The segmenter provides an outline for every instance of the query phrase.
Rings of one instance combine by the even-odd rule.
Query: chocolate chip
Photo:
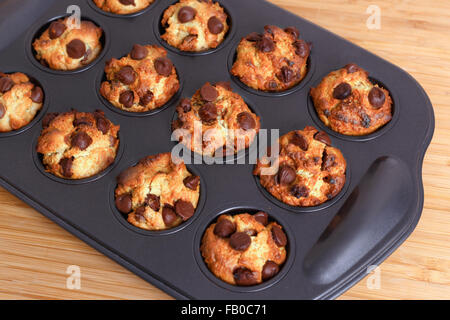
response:
[[[71,177],[73,174],[72,170],[73,162],[73,158],[62,158],[59,163],[61,167],[62,171],[62,175],[65,177]]]
[[[185,6],[181,8],[178,13],[178,19],[181,23],[185,23],[193,20],[194,19],[197,12],[195,9],[189,6]]]
[[[363,113],[361,117],[362,117],[361,124],[364,128],[369,128],[371,124],[371,118],[365,113]]]
[[[167,77],[170,75],[171,75],[173,66],[172,61],[165,57],[159,57],[154,61],[154,65],[156,72],[160,75]]]
[[[334,166],[335,162],[335,156],[331,154],[329,154],[326,150],[323,152],[322,159],[322,166],[321,170],[324,171]]]
[[[277,89],[278,85],[276,81],[270,80],[269,82],[268,80],[267,87],[272,90]]]
[[[233,273],[233,275],[235,282],[238,286],[249,286],[257,284],[258,282],[252,271],[247,268],[243,267],[238,267],[240,268],[235,269]]]
[[[310,50],[310,48],[306,42],[302,40],[298,40],[293,43],[293,44],[296,51],[295,51],[297,55],[303,58],[304,58],[309,54]]]
[[[234,250],[241,251],[245,251],[251,244],[251,238],[247,233],[243,232],[235,232],[230,238],[230,245]]]
[[[268,224],[268,214],[264,212],[260,211],[253,215],[253,216],[255,220],[265,226],[269,225]]]
[[[300,186],[296,185],[292,187],[291,192],[292,195],[297,198],[306,197],[310,196],[309,195],[309,191],[307,187],[305,186]]]
[[[125,106],[123,107],[130,108],[133,106],[134,102],[134,92],[130,90],[120,93],[119,102]]]
[[[116,197],[115,202],[115,204],[118,210],[123,213],[126,214],[128,214],[132,209],[132,199],[131,195],[127,194],[123,194],[125,195],[120,195]]]
[[[134,60],[141,60],[147,57],[148,53],[148,49],[144,46],[137,44],[135,44],[132,49],[130,55],[130,57]]]
[[[188,35],[183,39],[183,43],[186,45],[192,41],[196,39],[197,39],[198,36],[196,35],[190,35],[192,34]]]
[[[299,30],[295,27],[291,26],[292,27],[287,27],[284,31],[287,33],[292,34],[295,38],[299,38],[300,34]]]
[[[200,182],[200,177],[192,175],[187,177],[183,180],[184,185],[188,188],[192,190],[197,190],[197,188]]]
[[[269,37],[265,36],[262,36],[260,40],[256,43],[258,49],[262,52],[266,53],[271,52],[275,50],[275,44],[273,40]]]
[[[208,27],[209,31],[213,34],[217,34],[221,33],[224,29],[224,26],[220,19],[215,16],[212,16],[208,21]]]
[[[291,143],[299,147],[304,151],[307,151],[308,149],[308,142],[305,137],[301,134],[295,131],[290,140],[290,144]]]
[[[257,42],[261,40],[262,39],[262,35],[256,32],[253,32],[249,34],[245,39],[248,41],[253,42]]]
[[[44,128],[48,127],[51,122],[60,114],[57,113],[47,113],[44,117],[42,121],[42,127]]]
[[[169,227],[173,225],[173,223],[177,220],[177,216],[173,207],[169,205],[165,204],[162,211],[162,217],[165,225]]]
[[[182,200],[180,199],[175,202],[175,211],[178,216],[179,216],[185,221],[192,217],[194,213],[195,210],[191,202]]]
[[[296,173],[294,169],[288,165],[284,165],[279,168],[278,176],[278,180],[280,184],[284,185],[288,185],[295,181],[296,177]]]
[[[231,235],[236,231],[236,227],[234,223],[227,219],[220,219],[216,224],[214,228],[214,234],[220,237],[225,238],[229,237]]]
[[[73,122],[73,126],[77,127],[78,126],[85,125],[92,126],[91,120],[86,117],[81,117],[83,118],[76,118]]]
[[[331,140],[327,133],[323,131],[319,131],[321,132],[317,132],[314,136],[314,139],[323,143],[329,146],[331,146]]]
[[[86,46],[84,42],[78,39],[74,39],[66,45],[66,50],[69,57],[73,59],[79,59],[83,57],[86,51]]]
[[[336,99],[343,100],[350,96],[352,92],[352,88],[351,87],[348,83],[344,82],[334,88],[333,93],[333,97]]]
[[[209,83],[205,83],[200,90],[200,94],[203,99],[208,102],[211,102],[216,100],[218,96],[218,92],[216,88]]]
[[[135,82],[136,78],[136,74],[132,66],[124,66],[117,72],[115,76],[117,80],[118,80],[124,84],[127,85],[129,85]]]
[[[146,204],[153,210],[157,212],[160,210],[160,197],[153,194],[149,193],[146,198],[145,201]]]
[[[218,111],[216,106],[214,103],[208,102],[210,103],[207,103],[200,108],[198,113],[201,120],[206,123],[210,123],[216,120],[218,113]]]
[[[119,0],[120,3],[126,6],[131,5],[136,6],[135,1],[136,0]]]
[[[254,119],[250,113],[248,112],[242,112],[237,115],[237,120],[239,125],[242,129],[247,131],[248,130],[254,129],[256,127],[256,123]]]
[[[357,65],[353,63],[349,64],[348,63],[345,67],[345,69],[346,69],[349,74],[350,72],[350,74],[358,71],[359,69],[358,65]]]
[[[187,113],[188,112],[191,110],[191,104],[189,99],[186,98],[181,100],[180,105],[183,110],[183,112]]]
[[[226,81],[220,81],[215,84],[215,86],[219,86],[226,89],[230,91],[232,91],[232,86],[231,88],[230,82]]]
[[[272,237],[274,241],[277,246],[282,247],[286,245],[287,243],[287,239],[286,235],[283,230],[279,226],[275,225],[273,225],[271,231]]]
[[[10,90],[14,85],[14,84],[13,80],[8,77],[4,77],[0,78],[0,92],[3,93],[4,93]]]
[[[262,271],[262,280],[265,281],[266,281],[274,277],[279,271],[279,266],[275,262],[268,260],[264,265]]]
[[[109,121],[102,117],[98,117],[97,119],[96,117],[96,125],[98,130],[102,132],[102,134],[106,134],[109,130],[110,125]]]
[[[150,91],[148,90],[141,98],[140,96],[140,100],[139,104],[142,106],[146,106],[153,100],[154,96],[154,94]]]
[[[384,105],[385,101],[385,96],[384,91],[377,87],[373,87],[369,93],[368,97],[369,99],[370,104],[376,109],[378,109]]]
[[[31,96],[30,97],[33,102],[38,103],[42,103],[44,98],[43,90],[40,87],[36,86],[32,89],[31,94]]]
[[[292,81],[294,74],[293,70],[286,66],[283,66],[281,69],[280,73],[277,76],[279,80],[285,83],[288,83]]]
[[[71,138],[71,145],[72,147],[76,147],[81,150],[85,150],[86,149],[91,145],[93,141],[91,137],[86,133],[82,131],[81,131],[77,133]]]
[[[4,105],[1,103],[0,104],[0,119],[2,119],[6,113],[6,109]]]
[[[64,23],[57,21],[50,23],[49,31],[49,35],[50,39],[55,39],[59,37],[63,34],[66,29],[66,25]]]

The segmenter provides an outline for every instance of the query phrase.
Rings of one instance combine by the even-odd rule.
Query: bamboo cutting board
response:
[[[419,81],[431,99],[436,117],[435,135],[424,160],[423,175],[425,198],[423,214],[418,226],[409,239],[379,267],[379,288],[373,288],[373,275],[368,276],[340,297],[343,299],[450,299],[450,65],[450,2],[446,0],[379,0],[375,2],[363,0],[270,0],[275,4],[299,15],[341,36],[403,68]],[[166,299],[170,297],[85,244],[4,190],[0,188],[0,299]],[[66,289],[67,268],[72,265],[81,267],[81,289]],[[368,29],[366,22],[370,15],[366,10],[372,4],[378,5],[381,11],[381,29]]]

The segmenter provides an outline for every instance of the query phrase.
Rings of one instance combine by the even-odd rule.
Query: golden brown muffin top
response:
[[[254,170],[254,175],[260,175],[260,184],[279,200],[289,205],[305,207],[316,206],[335,197],[343,188],[346,178],[346,162],[340,150],[331,146],[331,140],[325,132],[320,132],[313,127],[308,126],[303,130],[292,131],[279,138],[279,154],[269,154],[278,166],[277,174],[264,175],[263,169],[270,167],[267,157],[259,160]],[[271,152],[275,152],[276,148],[270,148]]]
[[[36,52],[36,58],[44,65],[56,70],[73,70],[84,66],[92,62],[98,56],[102,49],[102,45],[100,39],[103,33],[102,29],[90,21],[81,21],[78,29],[70,24],[70,17],[53,21],[40,37],[34,41],[33,46]]]
[[[197,153],[212,156],[223,156],[229,154],[233,154],[243,149],[248,148],[255,138],[260,128],[260,119],[250,109],[244,101],[241,96],[233,92],[228,82],[220,82],[212,85],[208,82],[199,89],[191,99],[182,99],[177,108],[178,118],[172,125],[173,129],[184,129],[179,133],[185,135],[180,141]],[[202,134],[194,134],[197,126]]]
[[[93,0],[96,6],[106,12],[110,12],[116,14],[124,15],[127,14],[132,14],[140,11],[146,8],[155,1],[153,0]]]
[[[92,113],[80,112],[73,110],[71,112],[61,113],[50,113],[45,116],[42,123],[43,129],[38,139],[37,152],[43,155],[43,163],[48,171],[59,177],[67,179],[80,179],[92,176],[102,171],[112,163],[115,159],[119,143],[118,134],[120,127],[119,125],[115,125],[105,117],[103,111],[99,110]]]
[[[245,84],[253,89],[273,92],[284,91],[298,84],[305,76],[307,72],[307,62],[310,52],[310,46],[303,40],[299,39],[300,33],[296,27],[289,27],[284,30],[276,26],[269,25],[264,27],[265,31],[262,35],[255,32],[242,39],[237,48],[237,56],[231,71],[232,74],[237,77]]]
[[[190,173],[183,162],[179,159],[173,163],[170,152],[142,158],[137,165],[129,168],[120,174],[117,179],[118,184],[115,193],[117,210],[128,216],[128,222],[137,227],[148,230],[163,230],[176,227],[193,216],[198,203],[200,191],[200,178]]]
[[[201,247],[201,252],[207,266],[215,276],[229,284],[243,286],[255,285],[268,280],[276,275],[286,259],[286,247],[288,240],[281,226],[275,222],[269,222],[268,214],[264,212],[259,212],[253,215],[246,213],[219,216],[216,223],[210,225],[203,236]]]
[[[211,0],[181,0],[175,4],[172,5],[165,11],[161,22],[166,32],[161,37],[170,45],[183,51],[198,52],[216,48],[224,40],[229,28],[227,21],[228,16],[218,2],[214,2]]]
[[[123,110],[133,112],[142,112],[152,110],[160,107],[167,103],[178,90],[180,86],[176,70],[171,60],[167,56],[167,52],[164,48],[152,45],[143,45],[135,44],[128,55],[118,60],[113,58],[106,63],[105,70],[107,81],[103,82],[100,89],[100,93],[112,104],[116,107]]]
[[[44,99],[44,93],[41,87],[34,85],[26,75],[22,73],[17,73],[7,74],[0,72],[0,132],[7,132],[19,129],[31,122],[36,114],[42,107]]]
[[[316,88],[311,88],[311,94],[315,107],[320,118],[325,124],[333,130],[342,134],[357,136],[369,134],[375,131],[387,123],[392,119],[392,100],[387,90],[371,82],[366,71],[355,64],[349,64],[343,68],[328,74]]]

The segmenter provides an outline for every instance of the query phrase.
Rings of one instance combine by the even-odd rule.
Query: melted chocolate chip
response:
[[[162,211],[162,217],[165,225],[169,227],[172,226],[177,219],[178,218],[173,207],[167,204],[165,204]]]
[[[195,209],[193,206],[191,202],[182,200],[180,199],[175,202],[175,211],[178,216],[179,216],[185,221],[192,217],[194,213]]]
[[[275,243],[278,247],[282,247],[286,245],[287,243],[287,239],[286,235],[283,230],[279,226],[275,225],[273,225],[271,231],[272,237]]]
[[[203,99],[208,102],[212,102],[216,100],[219,94],[216,88],[209,83],[205,83],[200,90],[200,94]]]
[[[131,5],[136,6],[135,1],[136,0],[119,0],[120,3],[126,6],[127,6]]]
[[[154,67],[157,73],[160,75],[167,77],[172,74],[173,65],[171,61],[168,58],[164,57],[160,57],[154,60]]]
[[[49,31],[49,36],[51,40],[58,38],[65,32],[66,28],[67,28],[65,24],[59,21],[55,21],[50,24]]]
[[[197,188],[200,182],[200,177],[192,175],[187,177],[183,180],[184,185],[188,188],[195,191]]]
[[[1,103],[0,104],[0,119],[1,119],[5,116],[6,112],[6,110],[5,106]]]
[[[247,233],[243,232],[235,232],[230,238],[230,245],[234,250],[241,251],[245,251],[251,244],[251,238]]]
[[[136,74],[132,66],[124,66],[117,72],[115,76],[117,80],[118,80],[124,84],[127,85],[133,84],[136,79]]]
[[[324,171],[328,170],[335,165],[335,156],[331,154],[329,154],[326,150],[323,152],[322,159],[322,166],[321,170]]]
[[[233,273],[233,275],[235,282],[238,286],[249,286],[257,284],[258,282],[252,271],[244,267],[240,267],[236,269],[235,269]]]
[[[127,194],[123,194],[125,195],[120,195],[116,197],[115,202],[115,204],[118,210],[123,213],[126,214],[128,214],[132,209],[132,200],[131,195]]]
[[[72,147],[76,147],[81,150],[85,150],[86,149],[91,145],[93,141],[91,137],[86,133],[82,131],[81,131],[77,133],[71,138],[71,145]]]
[[[279,266],[275,262],[268,260],[264,265],[262,271],[262,280],[265,281],[266,281],[274,277],[279,271]]]
[[[8,77],[4,77],[0,78],[0,92],[3,93],[4,93],[10,90],[14,85],[14,84],[13,80]]]
[[[217,34],[221,33],[224,29],[224,26],[220,19],[215,16],[214,16],[209,19],[207,24],[208,26],[209,31],[213,34]]]
[[[206,123],[210,123],[216,120],[218,115],[218,111],[216,105],[213,103],[209,102],[202,106],[199,110],[199,116],[202,121]]]
[[[195,18],[197,11],[193,8],[189,6],[185,6],[181,8],[178,13],[178,19],[181,23],[185,23],[191,21]]]
[[[142,106],[146,106],[153,100],[154,96],[154,94],[150,91],[148,90],[141,98],[140,96],[140,100],[139,104]]]
[[[98,130],[102,132],[102,134],[106,134],[109,130],[110,126],[110,122],[106,119],[103,117],[97,117],[96,120],[96,125]]]
[[[32,89],[30,97],[33,102],[38,103],[42,103],[44,98],[44,94],[42,89],[40,87],[36,86]]]
[[[336,99],[343,100],[350,96],[352,92],[352,88],[348,83],[344,82],[334,88],[333,93],[333,97]]]
[[[181,100],[180,105],[183,110],[183,112],[187,113],[188,112],[191,110],[191,104],[189,99],[185,98]]]
[[[261,40],[262,39],[262,35],[258,33],[254,32],[250,33],[245,39],[248,41],[253,42],[257,42]]]
[[[48,127],[51,122],[60,114],[57,113],[47,113],[44,117],[42,121],[42,127],[44,128]]]
[[[218,237],[226,238],[235,233],[236,227],[234,223],[227,219],[220,219],[216,224],[213,231],[215,235],[220,236]]]
[[[295,51],[297,55],[303,58],[304,58],[308,55],[310,51],[310,47],[309,46],[305,41],[301,40],[298,40],[293,43],[293,44],[296,51]]]
[[[297,132],[295,132],[292,136],[289,142],[299,147],[304,151],[307,151],[308,149],[308,142],[305,137],[301,134]]]
[[[119,101],[123,106],[127,108],[131,108],[133,106],[134,102],[134,95],[133,91],[129,90],[127,91],[125,91],[120,94]]]
[[[287,66],[283,66],[279,74],[277,74],[277,78],[284,83],[290,83],[292,80],[294,76],[294,71],[288,67]]]
[[[295,27],[291,26],[292,27],[287,27],[284,31],[287,33],[292,34],[295,38],[299,38],[300,34],[299,30]]]
[[[305,186],[300,186],[296,185],[292,187],[291,192],[292,195],[297,198],[306,197],[310,196],[309,195],[309,191],[307,187]]]
[[[145,201],[146,204],[153,210],[157,212],[160,210],[160,197],[149,193],[146,198]]]
[[[273,40],[269,37],[265,36],[262,36],[260,40],[256,43],[257,48],[262,52],[266,53],[271,52],[275,50],[275,44]]]
[[[288,165],[284,165],[279,168],[278,176],[278,180],[280,184],[284,185],[288,185],[295,181],[296,177],[296,173],[294,169]]]
[[[86,46],[84,42],[78,39],[74,39],[66,45],[66,50],[69,57],[73,59],[78,59],[82,58],[85,54],[86,50]]]
[[[377,87],[373,87],[369,93],[368,97],[369,101],[373,108],[378,109],[382,107],[384,105],[386,98],[384,93],[381,89]]]
[[[91,120],[86,117],[81,117],[83,118],[76,118],[73,122],[73,126],[77,127],[78,126],[85,125],[92,126]]]
[[[267,213],[260,211],[253,215],[253,216],[255,220],[265,226],[269,225],[268,224],[268,218],[269,218]]]
[[[314,139],[323,143],[329,146],[331,146],[331,140],[327,133],[323,131],[319,131],[321,132],[317,132],[314,136]]]
[[[59,163],[61,167],[62,171],[62,175],[65,177],[71,177],[73,174],[72,170],[73,162],[73,158],[62,158]]]
[[[353,63],[349,64],[348,63],[345,67],[345,69],[346,69],[349,74],[350,72],[350,74],[358,71],[359,69],[358,65],[357,65]]]
[[[239,125],[242,129],[247,131],[248,130],[254,129],[256,126],[256,122],[252,116],[249,112],[242,112],[237,115],[237,121]]]
[[[130,57],[134,60],[141,60],[147,57],[148,53],[148,49],[144,46],[137,44],[135,44],[132,49],[130,55]]]

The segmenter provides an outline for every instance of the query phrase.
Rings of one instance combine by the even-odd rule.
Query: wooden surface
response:
[[[450,299],[450,79],[450,0],[373,0],[369,1],[355,0],[272,0],[272,2],[316,23],[377,54],[408,71],[422,84],[433,102],[436,118],[436,131],[431,145],[425,158],[423,177],[425,189],[425,203],[422,218],[417,228],[408,240],[389,258],[381,266],[381,289],[368,289],[364,279],[343,295],[341,299]],[[51,222],[4,190],[0,188],[0,299],[166,299],[170,297],[99,253]],[[81,290],[66,290],[66,268],[70,265],[81,266]],[[381,30],[368,30],[366,26],[367,15],[366,10],[371,3],[381,7]]]

